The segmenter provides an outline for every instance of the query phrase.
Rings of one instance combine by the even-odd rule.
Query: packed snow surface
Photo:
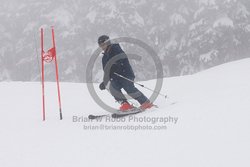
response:
[[[95,167],[105,166],[112,167],[122,167],[135,166],[150,167],[154,166],[159,167],[234,167],[250,167],[250,89],[250,59],[243,60],[227,63],[193,75],[163,79],[165,80],[161,91],[170,97],[166,100],[159,96],[154,103],[160,107],[131,117],[125,118],[119,121],[107,118],[97,121],[89,121],[86,117],[90,114],[104,114],[109,113],[97,105],[89,93],[86,84],[66,83],[61,83],[62,109],[64,119],[60,121],[59,116],[56,87],[55,83],[46,83],[46,122],[42,120],[41,84],[25,82],[0,82],[0,104],[1,108],[0,125],[1,140],[0,145],[0,167],[7,167]],[[98,90],[98,85],[95,85],[97,93],[104,102],[114,107],[118,106],[108,92]],[[153,88],[156,81],[152,80],[141,83]],[[148,96],[152,93],[140,88]]]

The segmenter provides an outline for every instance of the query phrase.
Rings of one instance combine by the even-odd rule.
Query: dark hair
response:
[[[108,39],[109,41],[109,36],[105,35],[103,35],[98,38],[98,43],[99,45],[107,41]]]

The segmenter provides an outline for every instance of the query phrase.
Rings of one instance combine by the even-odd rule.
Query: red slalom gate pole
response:
[[[62,114],[61,102],[60,89],[59,80],[58,67],[56,53],[55,39],[54,36],[55,36],[54,33],[54,27],[52,27],[52,42],[54,50],[55,67],[56,72],[56,76],[57,86],[58,96],[59,108],[60,120],[61,120],[63,119]]]
[[[41,30],[41,53],[42,71],[42,102],[43,106],[42,107],[43,121],[45,121],[45,91],[44,87],[45,83],[44,74],[44,62],[50,63],[51,62],[54,60],[55,62],[56,78],[57,86],[58,97],[59,107],[60,121],[61,120],[63,119],[62,115],[61,98],[60,93],[59,76],[57,60],[56,55],[55,34],[54,36],[54,27],[51,27],[52,33],[52,48],[51,48],[46,52],[44,52],[44,32],[42,27]]]
[[[43,32],[43,28],[41,28],[41,55],[42,71],[42,113],[43,121],[45,121],[45,98],[44,83],[44,61],[43,57],[44,53],[44,39],[43,41],[44,37],[43,39],[44,34]]]

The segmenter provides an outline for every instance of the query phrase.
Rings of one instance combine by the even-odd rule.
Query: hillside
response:
[[[250,166],[250,135],[249,131],[250,123],[249,105],[250,97],[250,59],[245,59],[229,63],[195,74],[181,77],[165,78],[162,91],[167,93],[170,98],[166,101],[159,97],[155,103],[159,105],[159,109],[155,109],[135,116],[133,121],[126,118],[123,122],[103,120],[99,122],[95,121],[74,122],[74,117],[85,118],[90,114],[102,114],[106,112],[95,104],[88,92],[85,84],[61,83],[63,113],[64,119],[60,122],[55,89],[55,83],[51,82],[46,83],[47,114],[46,121],[42,123],[41,110],[41,83],[29,82],[0,82],[0,104],[1,108],[0,127],[1,141],[0,166],[9,167],[23,166],[28,167],[58,167],[79,166],[98,167],[102,166],[117,167],[138,166],[149,167],[154,166],[163,167],[167,166],[178,167],[200,167],[208,166],[233,167],[237,166],[246,167]],[[152,126],[162,130],[114,130],[119,126]],[[113,106],[117,106],[107,92],[97,90],[98,94],[106,102]],[[110,126],[110,130],[88,130],[85,126],[95,126],[99,127]],[[155,118],[164,118],[167,122],[151,122]],[[143,83],[149,86],[154,86],[154,79]],[[141,118],[152,120],[139,122],[134,120]],[[169,100],[176,101],[175,105],[169,105]],[[146,90],[141,90],[147,94]]]

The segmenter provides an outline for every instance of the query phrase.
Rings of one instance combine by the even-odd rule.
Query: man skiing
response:
[[[109,81],[110,83],[110,87],[106,89],[109,89],[111,94],[115,99],[117,101],[121,104],[120,109],[122,111],[127,111],[133,108],[133,106],[129,103],[124,95],[120,89],[124,89],[128,94],[130,96],[141,104],[140,109],[145,110],[152,107],[153,105],[146,96],[135,87],[133,82],[135,77],[134,73],[130,64],[127,56],[123,50],[121,48],[119,44],[114,44],[110,41],[108,36],[107,35],[103,35],[98,38],[98,43],[100,48],[101,47],[103,51],[102,64],[104,72],[104,77],[103,81],[99,86],[100,90],[105,90],[108,84]]]

